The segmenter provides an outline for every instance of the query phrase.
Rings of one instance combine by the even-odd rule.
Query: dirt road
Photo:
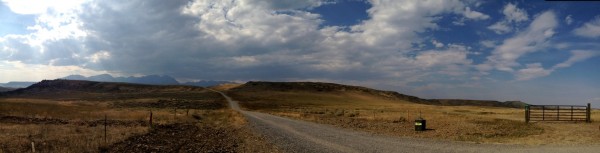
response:
[[[294,120],[268,114],[241,110],[238,103],[223,93],[219,92],[226,98],[232,108],[243,113],[248,119],[254,130],[265,136],[281,149],[290,152],[381,152],[465,152],[541,152],[545,153],[550,152],[598,152],[600,146],[536,146],[534,147],[528,146],[497,144],[478,144],[463,142],[446,141],[423,139],[393,137],[378,135],[338,128],[331,126],[302,121]]]

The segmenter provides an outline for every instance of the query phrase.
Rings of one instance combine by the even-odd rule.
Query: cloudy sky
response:
[[[509,100],[519,100],[536,104],[583,104],[588,102],[600,104],[600,2],[552,2],[529,0],[508,1],[440,0],[216,0],[61,0],[47,1],[25,0],[1,0],[0,7],[0,82],[17,81],[36,81],[61,77],[72,74],[93,75],[108,73],[116,76],[145,75],[153,74],[173,76],[181,81],[200,80],[226,80],[241,81],[258,80],[281,81],[323,81],[366,86],[380,89],[393,90],[426,98],[459,98]]]

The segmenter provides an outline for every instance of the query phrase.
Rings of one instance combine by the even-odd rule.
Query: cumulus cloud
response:
[[[301,1],[294,0],[274,1],[240,0],[232,1],[173,0],[169,1],[135,0],[131,1],[102,0],[104,1],[79,1],[72,4],[78,6],[67,9],[54,9],[48,6],[38,9],[36,23],[29,28],[34,31],[30,34],[7,36],[0,39],[2,59],[21,61],[27,63],[60,66],[75,65],[90,69],[106,70],[128,74],[168,74],[179,78],[230,79],[284,79],[293,77],[297,79],[324,78],[343,78],[351,81],[381,78],[412,77],[417,74],[422,74],[433,69],[443,69],[448,71],[465,71],[466,52],[452,51],[439,43],[436,51],[420,51],[412,46],[424,41],[418,34],[431,30],[438,30],[437,16],[444,13],[463,14],[465,10],[469,10],[468,16],[481,19],[486,16],[466,8],[465,4],[459,0],[439,1],[408,1],[378,0],[370,1],[372,7],[367,12],[370,18],[358,24],[347,28],[334,26],[320,27],[322,21],[319,14],[312,13],[305,10],[324,5],[329,5],[332,1],[311,0]],[[451,67],[441,64],[419,61],[439,57],[442,63],[458,63]],[[459,58],[455,61],[440,57]],[[414,54],[420,55],[417,59]]]
[[[512,31],[514,25],[521,22],[528,21],[529,19],[527,12],[523,9],[518,8],[516,4],[508,3],[503,9],[502,14],[503,12],[504,18],[487,28],[491,30],[498,34],[502,34],[507,33]]]
[[[505,16],[507,21],[512,22],[518,22],[527,21],[529,18],[527,12],[523,9],[519,9],[516,4],[508,3],[504,8],[502,12]]]
[[[444,29],[438,23],[444,14],[458,15],[467,20],[489,20],[489,15],[474,10],[462,1],[456,0],[432,1],[419,1],[375,0],[369,1],[372,7],[367,10],[369,18],[355,25],[346,27],[334,26],[323,26],[321,16],[306,10],[328,4],[334,1],[308,0],[301,1],[295,0],[246,0],[224,1],[184,0],[161,1],[155,0],[135,0],[129,1],[103,0],[77,2],[78,6],[60,11],[47,11],[49,7],[41,9],[35,24],[31,26],[32,34],[4,36],[0,40],[0,60],[20,61],[27,64],[52,66],[62,68],[73,66],[83,69],[126,74],[164,74],[183,79],[288,80],[332,80],[351,82],[360,82],[368,80],[380,80],[408,86],[412,82],[436,81],[470,77],[466,76],[473,67],[473,61],[468,57],[480,54],[467,46],[443,43],[423,36],[426,32]],[[474,67],[487,71],[493,69],[513,71],[521,67],[515,59],[544,47],[547,39],[553,35],[554,13],[544,13],[536,18],[527,30],[503,42],[481,41],[482,45],[493,49],[488,61]],[[526,12],[511,4],[504,7],[504,21],[511,24],[529,20]],[[414,45],[432,43],[434,49],[423,49]],[[530,71],[521,69],[524,75]],[[513,27],[506,27],[507,33]],[[536,69],[532,66],[524,69]]]
[[[582,26],[578,28],[573,31],[574,33],[575,34],[579,36],[591,38],[596,38],[600,37],[600,16],[598,16],[586,23]]]

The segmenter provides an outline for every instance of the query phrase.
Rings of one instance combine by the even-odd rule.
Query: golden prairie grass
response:
[[[600,140],[600,123],[596,122],[591,123],[575,122],[542,122],[524,123],[524,109],[493,107],[465,106],[443,106],[425,105],[396,100],[385,99],[368,95],[350,92],[330,93],[306,92],[234,92],[230,93],[244,108],[299,119],[375,133],[388,135],[477,142],[484,143],[502,143],[536,145],[549,144],[569,145],[582,144],[597,144]],[[414,119],[419,116],[427,120],[427,128],[432,130],[421,132],[414,132]],[[594,110],[592,114],[592,120],[600,121],[600,111]]]
[[[187,123],[224,129],[235,128],[231,134],[241,141],[239,150],[246,152],[253,152],[265,150],[277,152],[273,145],[268,143],[260,136],[247,129],[245,118],[238,112],[223,108],[226,104],[220,95],[211,91],[204,90],[200,91],[188,91],[180,89],[154,94],[132,94],[128,93],[111,95],[102,94],[98,97],[76,97],[66,98],[58,96],[54,97],[18,98],[0,98],[0,153],[7,152],[31,152],[31,142],[35,143],[36,152],[97,152],[100,147],[104,147],[124,140],[135,135],[141,135],[150,131],[149,120],[151,111],[153,124],[160,124]],[[178,99],[188,101],[215,101],[223,104],[221,109],[185,109],[178,106],[152,107],[137,106],[129,107],[117,107],[114,103],[139,103],[160,102],[160,100],[168,100],[177,105]],[[107,143],[104,142],[104,121],[105,116],[112,124],[107,125]],[[64,121],[59,123],[35,122],[46,119]],[[10,120],[2,119],[4,117],[14,117]]]
[[[104,127],[102,126],[91,127],[87,126],[71,125],[55,125],[33,124],[12,124],[0,123],[0,150],[7,152],[29,152],[32,150],[31,146],[31,142],[34,142],[34,145],[37,152],[97,152],[98,148],[105,145],[104,136]],[[107,129],[106,140],[107,144],[115,143],[135,134],[145,133],[148,129],[147,127],[137,126],[130,127],[126,126],[109,126]]]

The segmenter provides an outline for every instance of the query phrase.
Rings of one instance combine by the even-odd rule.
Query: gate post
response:
[[[591,104],[589,103],[587,103],[586,114],[586,122],[591,123]]]

